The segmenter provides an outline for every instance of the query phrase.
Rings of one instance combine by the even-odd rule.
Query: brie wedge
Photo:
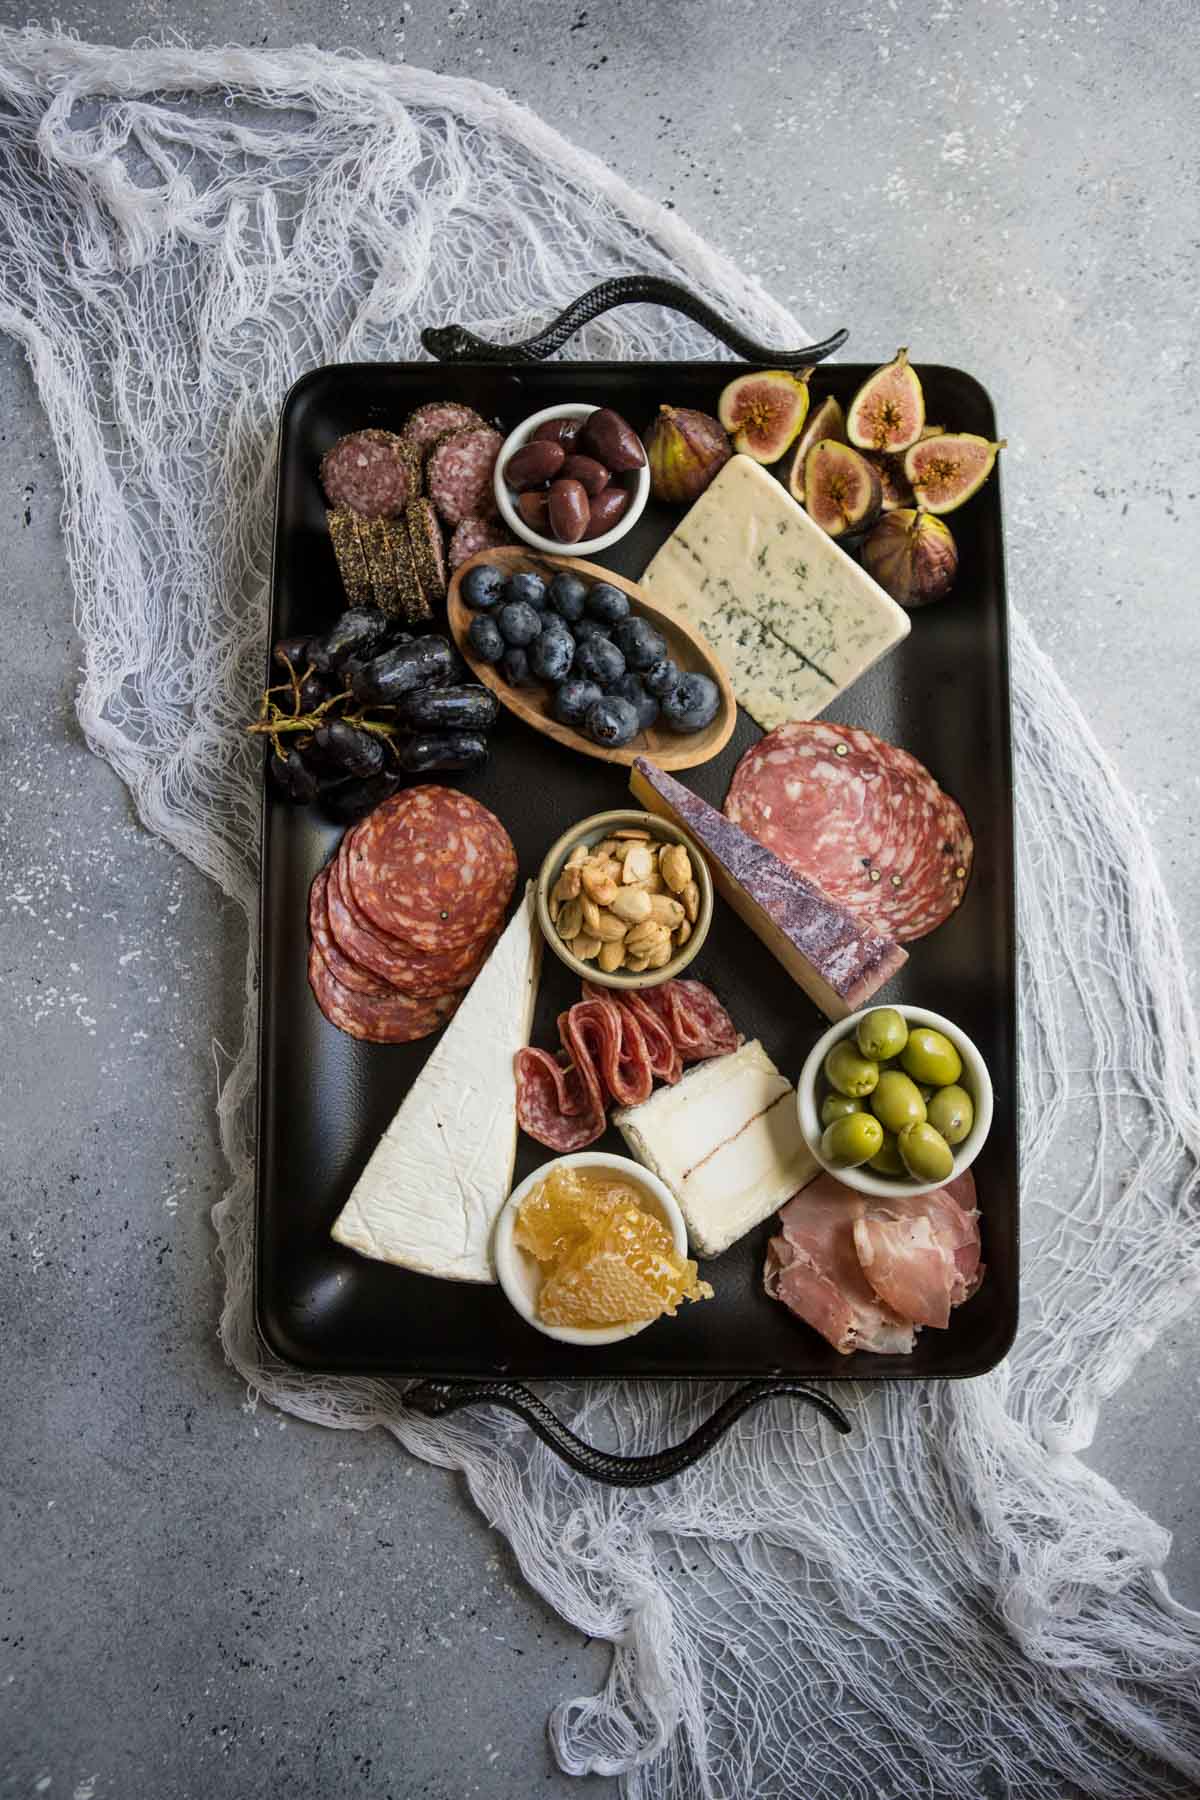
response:
[[[517,1139],[515,1053],[528,1042],[536,996],[542,944],[532,882],[518,909],[372,1155],[332,1228],[333,1239],[363,1255],[428,1275],[461,1281],[495,1282],[491,1243],[493,1226],[510,1193]]]
[[[661,1088],[644,1104],[618,1112],[613,1118],[634,1156],[664,1181],[679,1203],[693,1248],[703,1256],[715,1257],[781,1206],[819,1171],[800,1131],[794,1090],[756,1039],[730,1054],[696,1065],[676,1086]]]

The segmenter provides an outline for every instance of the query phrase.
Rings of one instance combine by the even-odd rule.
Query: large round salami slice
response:
[[[309,915],[310,936],[331,974],[346,988],[359,993],[380,998],[392,991],[391,985],[346,955],[333,935],[329,922],[327,895],[330,878],[330,867],[318,871],[310,890]]]
[[[497,519],[469,517],[462,520],[455,528],[451,536],[447,553],[448,567],[452,571],[478,552],[510,545],[516,541],[511,532]]]
[[[462,403],[448,400],[428,403],[417,408],[407,419],[400,434],[403,441],[422,457],[440,439],[452,433],[466,429],[486,427],[486,421],[472,408]]]
[[[397,1044],[413,1041],[441,1028],[453,1014],[462,997],[459,993],[418,1001],[393,991],[384,996],[365,995],[344,986],[332,972],[315,943],[310,948],[308,967],[309,983],[320,1010],[332,1025],[356,1038],[373,1043]]]
[[[737,767],[724,805],[727,816],[831,897],[879,929],[906,943],[922,936],[947,919],[961,901],[970,871],[974,845],[962,811],[916,758],[861,729],[814,721],[789,723],[774,730],[748,750]]]
[[[392,517],[402,511],[411,495],[411,476],[404,448],[399,437],[388,431],[370,428],[341,437],[323,457],[320,469],[321,482],[329,502],[335,508],[345,505],[361,516],[369,518]]]
[[[429,998],[469,987],[490,952],[494,937],[452,952],[428,953],[376,929],[359,909],[347,891],[342,869],[349,839],[344,839],[338,855],[329,866],[325,898],[331,937],[340,950],[358,967],[413,999]]]
[[[503,915],[515,886],[517,859],[511,840],[497,817],[471,797],[434,783],[403,790],[376,809],[351,832],[342,873],[359,908],[376,928],[430,953],[459,949],[489,936]]]
[[[468,517],[488,517],[496,511],[492,472],[504,440],[499,432],[486,426],[455,431],[439,441],[429,455],[426,468],[428,494],[441,517],[453,527]]]

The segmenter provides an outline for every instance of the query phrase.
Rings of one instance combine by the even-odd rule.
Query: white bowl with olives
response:
[[[815,1044],[802,1069],[797,1088],[798,1119],[807,1144],[822,1167],[850,1188],[874,1197],[921,1194],[944,1185],[970,1168],[987,1138],[993,1115],[993,1089],[984,1059],[969,1036],[945,1016],[921,1007],[899,1004],[863,1010],[832,1026]]]

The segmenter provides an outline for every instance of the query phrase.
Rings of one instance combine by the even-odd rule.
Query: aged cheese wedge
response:
[[[906,951],[894,940],[867,927],[811,883],[788,868],[773,852],[743,831],[694,792],[642,757],[632,767],[629,785],[642,806],[688,830],[706,854],[715,888],[827,1017],[836,1022],[864,1005],[908,960]]]
[[[815,718],[910,631],[909,617],[808,515],[779,482],[751,458],[737,454],[730,459],[652,559],[640,581],[651,598],[701,630],[726,667],[739,702],[765,730],[790,720]]]
[[[376,1148],[332,1229],[333,1239],[364,1255],[429,1275],[462,1281],[491,1282],[496,1280],[490,1246],[493,1225],[510,1192],[517,1137],[514,1055],[529,1040],[543,943],[537,921],[533,883],[528,885],[523,901]]]
[[[693,1247],[701,1256],[716,1257],[785,1202],[812,1178],[818,1167],[800,1133],[794,1090],[756,1039],[727,1055],[695,1066],[675,1087],[663,1087],[642,1105],[615,1113],[614,1120],[635,1157],[664,1181],[679,1202]]]

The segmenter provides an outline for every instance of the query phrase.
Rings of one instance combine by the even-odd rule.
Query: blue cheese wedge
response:
[[[515,1053],[528,1042],[539,976],[542,936],[537,922],[533,884],[529,884],[523,901],[376,1148],[332,1228],[332,1238],[363,1255],[432,1276],[471,1282],[496,1281],[490,1243],[494,1224],[510,1193],[517,1140]]]
[[[655,555],[640,580],[652,599],[699,628],[725,666],[739,702],[765,730],[790,720],[813,719],[910,632],[909,616],[817,525],[773,476],[751,458],[733,455]]]
[[[756,1039],[727,1055],[698,1064],[674,1087],[663,1087],[642,1105],[618,1112],[614,1119],[634,1157],[664,1181],[679,1203],[693,1248],[702,1256],[715,1257],[784,1204],[819,1171],[800,1131],[794,1090]]]

